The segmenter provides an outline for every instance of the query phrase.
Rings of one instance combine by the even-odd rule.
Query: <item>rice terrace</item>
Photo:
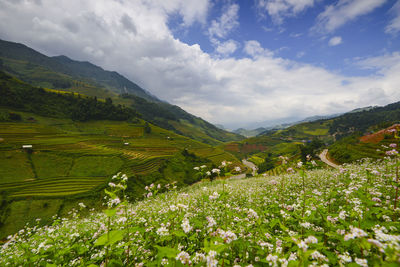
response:
[[[170,0],[94,1],[0,0],[0,266],[77,266],[100,267],[133,266],[208,266],[212,267],[311,266],[400,266],[400,74],[400,1],[374,0],[299,1],[283,0]]]

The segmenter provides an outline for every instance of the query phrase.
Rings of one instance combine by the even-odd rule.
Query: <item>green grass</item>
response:
[[[96,196],[101,197],[100,189],[106,185],[112,175],[120,171],[136,177],[135,182],[132,186],[132,199],[142,196],[143,185],[150,182],[167,181],[171,182],[177,180],[182,184],[196,182],[186,178],[194,168],[202,163],[192,166],[189,158],[186,162],[180,154],[186,148],[197,155],[212,160],[217,166],[224,160],[239,162],[235,157],[219,148],[214,148],[210,146],[152,125],[150,134],[144,134],[144,121],[126,122],[103,121],[75,122],[69,119],[50,118],[28,113],[5,109],[0,110],[6,112],[15,112],[22,115],[22,122],[0,122],[0,138],[4,139],[0,144],[0,197],[5,197],[9,204],[0,213],[0,221],[3,225],[0,229],[0,238],[15,231],[22,226],[19,222],[13,226],[11,220],[4,220],[11,208],[11,218],[22,216],[18,221],[29,221],[30,216],[16,209],[28,209],[25,199],[30,198],[68,201],[77,197],[84,198]],[[36,208],[36,216],[49,220],[54,213],[50,215],[45,208]],[[29,155],[20,148],[25,144],[33,144],[33,153]],[[183,171],[179,172],[172,171],[171,164]],[[159,170],[163,165],[164,170],[161,174]]]
[[[28,227],[12,237],[10,242],[0,248],[0,265],[4,266],[79,265],[97,265],[130,266],[138,263],[144,266],[232,266],[236,264],[240,266],[399,266],[400,254],[399,225],[398,192],[393,189],[393,181],[387,177],[394,177],[399,163],[397,159],[387,159],[379,162],[364,161],[356,165],[352,164],[346,165],[346,170],[307,170],[271,177],[258,177],[246,179],[203,181],[192,186],[159,194],[157,187],[150,187],[151,194],[144,200],[131,204],[123,202],[114,206],[115,199],[124,197],[120,187],[110,187],[104,204],[112,206],[104,212],[85,212],[86,207],[72,216],[45,227]],[[113,180],[122,186],[130,182],[119,177]],[[146,248],[145,254],[140,248]]]
[[[85,157],[80,157],[76,159],[70,173],[71,176],[110,176],[118,172],[123,164],[122,158],[117,157],[93,156],[83,156]]]
[[[34,178],[34,174],[31,167],[27,154],[21,150],[13,150],[9,151],[0,151],[0,183],[18,182]]]
[[[9,212],[7,217],[4,223],[4,228],[2,228],[2,232],[12,232],[16,229],[22,228],[27,222],[31,225],[37,225],[36,219],[41,217],[44,218],[50,218],[57,213],[63,201],[61,200],[51,199],[53,200],[25,200],[13,202],[11,204],[9,207]],[[1,232],[0,237],[2,237]]]
[[[39,179],[43,179],[60,176],[68,176],[71,168],[74,162],[72,157],[63,156],[56,153],[50,152],[37,152],[32,155],[32,159],[35,170]]]

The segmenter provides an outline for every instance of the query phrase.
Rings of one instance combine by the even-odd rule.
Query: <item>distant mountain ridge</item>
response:
[[[249,130],[244,128],[240,128],[233,131],[235,133],[240,134],[247,137],[251,137],[261,135],[267,134],[268,132],[273,131],[281,130],[295,125],[298,124],[306,122],[311,122],[319,120],[328,119],[336,117],[342,115],[340,114],[334,114],[330,115],[320,116],[319,115],[308,117],[302,120],[290,123],[284,123],[266,127],[260,127],[255,129]]]
[[[4,57],[9,59],[29,61],[29,63],[38,65],[49,69],[50,70],[68,75],[77,80],[83,80],[98,86],[103,87],[118,94],[125,93],[133,94],[151,101],[159,101],[157,98],[151,95],[139,86],[124,77],[115,71],[107,71],[98,66],[86,61],[76,61],[71,59],[64,55],[52,57],[46,56],[23,44],[16,43],[0,40],[0,57]]]
[[[269,128],[260,127],[259,128],[251,130],[248,130],[244,128],[240,128],[233,131],[233,132],[247,137],[251,137],[256,136],[261,133],[266,131]]]
[[[113,103],[133,108],[141,114],[144,119],[158,126],[175,132],[205,143],[215,145],[227,141],[242,140],[243,136],[220,129],[200,118],[193,115],[174,105],[172,105],[159,99],[115,71],[107,71],[89,62],[76,61],[64,56],[49,57],[38,52],[22,44],[0,40],[0,70],[4,71],[33,86],[80,93],[88,96],[102,98],[112,98]]]

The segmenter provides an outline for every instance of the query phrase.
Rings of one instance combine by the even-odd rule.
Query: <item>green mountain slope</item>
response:
[[[131,177],[127,192],[131,199],[140,198],[144,192],[144,186],[150,183],[171,183],[176,180],[178,185],[191,184],[203,178],[193,167],[204,165],[209,169],[219,165],[224,160],[233,162],[233,166],[240,166],[240,162],[232,155],[222,150],[174,133],[151,124],[139,118],[134,110],[86,96],[33,87],[10,76],[0,72],[0,160],[0,239],[38,217],[48,222],[55,213],[64,214],[80,199],[86,199],[96,208],[103,189],[115,173],[122,171]],[[31,145],[33,148],[23,149],[23,145]]]
[[[246,129],[242,128],[237,129],[233,131],[234,133],[242,135],[248,138],[251,137],[256,136],[266,131],[268,129],[261,127],[251,130]]]
[[[99,67],[88,62],[83,62],[75,61],[65,56],[48,57],[22,44],[0,40],[0,56],[3,60],[3,65],[6,65],[6,70],[10,70],[20,78],[34,85],[39,85],[39,83],[48,81],[54,88],[65,87],[70,87],[72,80],[86,82],[95,86],[104,88],[118,94],[123,93],[130,93],[152,101],[160,101],[145,91],[137,85],[116,72],[106,71]],[[50,79],[45,75],[49,72],[55,76]],[[14,64],[13,66],[7,66]]]
[[[138,86],[119,74],[115,72],[106,71],[99,67],[87,62],[81,62],[72,60],[64,56],[52,57],[48,57],[24,45],[0,40],[0,69],[17,77],[22,80],[35,86],[73,92],[77,92],[90,96],[95,96],[101,98],[112,98],[115,103],[131,107],[140,112],[147,121],[164,128],[206,143],[215,145],[223,142],[243,139],[242,136],[222,130],[203,120],[186,112],[178,107],[159,100]]]
[[[245,139],[239,142],[231,142],[221,146],[226,150],[240,158],[248,158],[262,169],[267,161],[269,168],[278,167],[280,163],[279,155],[290,157],[304,158],[304,154],[314,154],[315,159],[322,146],[329,147],[330,157],[340,163],[349,163],[366,157],[378,159],[386,155],[381,151],[381,147],[397,141],[392,138],[387,138],[375,143],[367,142],[360,140],[363,135],[374,133],[380,130],[400,122],[400,102],[396,102],[382,107],[369,107],[355,110],[332,118],[300,123],[284,129],[267,131],[255,137]]]

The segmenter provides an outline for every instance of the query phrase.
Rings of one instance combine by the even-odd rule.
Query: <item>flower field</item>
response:
[[[340,170],[305,170],[305,164],[295,173],[238,180],[217,180],[213,182],[203,182],[178,190],[172,185],[151,185],[147,187],[147,199],[130,205],[123,196],[127,180],[125,175],[114,176],[107,190],[106,209],[101,213],[93,213],[84,216],[85,204],[80,204],[68,220],[57,218],[52,225],[43,227],[29,227],[10,237],[0,250],[0,266],[245,266],[400,266],[400,235],[398,181],[398,159],[387,159],[377,163],[366,160],[355,165],[346,165]]]

